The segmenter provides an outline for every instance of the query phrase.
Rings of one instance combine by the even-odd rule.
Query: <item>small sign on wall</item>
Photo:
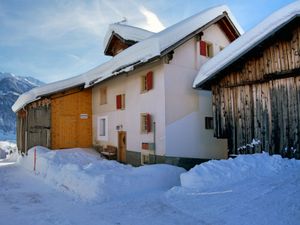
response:
[[[88,119],[88,114],[80,114],[80,119]]]

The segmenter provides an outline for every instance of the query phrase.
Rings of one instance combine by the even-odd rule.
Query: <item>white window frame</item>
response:
[[[97,120],[97,139],[100,141],[108,141],[108,117],[106,116],[101,116],[103,117],[98,117]],[[105,135],[101,134],[101,124],[103,120],[104,122],[104,134]]]

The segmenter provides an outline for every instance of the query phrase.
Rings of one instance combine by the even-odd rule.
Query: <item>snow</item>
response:
[[[12,107],[12,111],[16,112],[28,104],[40,98],[41,96],[46,95],[77,86],[83,85],[88,88],[95,84],[124,72],[128,72],[134,69],[134,66],[143,63],[161,56],[162,52],[195,31],[204,26],[212,20],[226,12],[233,23],[239,32],[243,34],[243,31],[227,6],[223,5],[205,10],[174,25],[160,32],[156,33],[128,48],[118,54],[110,60],[95,68],[81,75],[75,77],[45,85],[41,87],[35,88],[30,91],[25,93],[20,96]]]
[[[241,36],[228,46],[222,51],[217,55],[204,64],[199,71],[194,81],[193,86],[195,89],[210,79],[219,72],[228,66],[248,52],[273,34],[294,18],[300,15],[300,1],[296,1],[280,9],[268,17],[260,23],[255,27]]]
[[[69,225],[97,224],[106,225],[154,225],[183,224],[187,225],[202,224],[255,224],[259,225],[266,224],[298,224],[300,219],[300,161],[284,159],[277,155],[271,156],[267,154],[241,155],[231,160],[213,160],[195,167],[186,173],[183,169],[166,165],[153,165],[136,168],[111,161],[100,159],[96,153],[87,149],[75,149],[51,151],[45,148],[37,147],[37,172],[32,171],[32,150],[29,151],[29,156],[20,158],[18,163],[14,163],[10,160],[0,160],[0,214],[1,222],[10,225],[24,224],[39,225],[48,225],[52,224]],[[110,198],[103,201],[102,193],[106,193]],[[97,189],[99,196],[92,196],[89,192],[94,193]],[[113,190],[116,197],[111,196]]]
[[[270,156],[266,153],[262,154],[248,155],[241,155],[234,159],[218,161],[214,160],[195,167],[186,173],[181,175],[181,187],[174,187],[166,194],[167,202],[174,208],[200,220],[199,224],[274,224],[278,225],[291,224],[299,224],[300,214],[300,160],[291,159],[284,159],[277,155]]]
[[[60,190],[65,191],[85,201],[96,200],[99,202],[115,199],[123,196],[128,196],[155,190],[166,190],[176,185],[180,185],[179,175],[186,170],[181,168],[169,165],[152,165],[135,168],[129,165],[124,165],[114,161],[100,159],[99,154],[90,150],[78,149],[58,150],[54,151],[43,147],[38,146],[36,149],[37,160],[36,167],[36,173],[43,178],[46,182]],[[31,148],[28,152],[28,156],[20,158],[19,164],[30,171],[33,171],[34,154],[35,148]]]
[[[19,97],[12,107],[12,111],[16,112],[22,108],[26,105],[39,99],[41,96],[46,95],[53,93],[73,87],[82,86],[84,85],[86,80],[85,75],[85,74],[63,80],[44,85],[34,88],[27,92],[26,92],[19,96]]]
[[[256,179],[273,176],[292,167],[300,168],[300,161],[294,160],[282,159],[280,155],[269,156],[269,153],[261,153],[263,154],[244,155],[240,155],[234,159],[224,160],[212,160],[206,163],[197,166],[193,168],[187,173],[181,174],[181,183],[182,187],[194,188],[201,191],[216,190],[225,186],[229,187],[235,184],[255,177]]]
[[[112,34],[116,33],[117,34],[125,40],[128,40],[138,42],[150,37],[150,36],[154,34],[154,33],[140,28],[127,25],[118,23],[113,23],[115,24],[110,24],[106,34],[104,38],[103,47],[105,49],[106,49],[112,35]]]

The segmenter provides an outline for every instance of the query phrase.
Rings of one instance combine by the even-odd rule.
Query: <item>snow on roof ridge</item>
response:
[[[104,38],[103,44],[103,48],[106,49],[112,34],[115,33],[116,33],[124,39],[127,40],[135,41],[137,42],[145,39],[149,37],[154,34],[153,32],[146,30],[142,28],[137,27],[125,24],[118,23],[114,23],[109,25],[108,29]]]
[[[161,56],[161,52],[189,35],[196,30],[197,30],[216,18],[226,12],[233,23],[240,33],[244,33],[242,29],[239,25],[229,9],[225,4],[220,6],[214,7],[202,11],[178,23],[173,25],[158,33],[155,33],[149,37],[131,46],[118,54],[108,61],[96,67],[81,75],[61,81],[59,81],[36,88],[21,95],[17,100],[12,107],[13,111],[16,112],[27,104],[36,100],[40,96],[66,89],[81,84],[85,84],[85,89],[108,78],[116,75],[122,72],[127,72],[133,69],[134,64],[147,62],[149,60]]]
[[[233,42],[217,55],[204,64],[200,69],[193,83],[193,88],[197,88],[219,72],[227,66],[231,64],[241,56],[245,54],[255,46],[263,41],[295,17],[295,16],[300,15],[300,1],[296,1],[280,9],[273,13],[249,31],[244,34],[237,39]]]
[[[30,103],[38,99],[42,96],[46,94],[54,93],[58,91],[77,86],[86,84],[85,83],[85,75],[83,74],[84,75],[80,75],[70,78],[68,78],[64,80],[54,82],[49,84],[45,84],[41,86],[37,87],[34,88],[29,91],[26,92],[21,95],[20,96],[12,106],[12,110],[15,112],[19,110],[25,106],[25,105]]]
[[[154,34],[148,38],[126,49],[114,57],[110,60],[115,68],[113,71],[118,68],[113,64],[116,63],[120,64],[120,59],[124,59],[123,63],[118,66],[126,65],[139,61],[147,61],[146,59],[154,58],[155,56],[159,56],[161,52],[182,39],[194,31],[205,25],[217,17],[223,14],[225,11],[238,31],[242,34],[244,32],[231,12],[227,5],[218,5],[220,6],[213,7],[206,9],[171,26],[159,32]],[[115,74],[106,74],[99,79],[96,83],[97,83],[107,78],[112,75],[117,75]],[[91,70],[96,70],[101,69],[102,65],[101,65]],[[95,80],[98,78],[94,77],[89,80]],[[147,51],[141,51],[144,47]],[[148,46],[151,42],[152,46]],[[124,63],[126,61],[129,63]],[[128,61],[132,61],[130,63]]]

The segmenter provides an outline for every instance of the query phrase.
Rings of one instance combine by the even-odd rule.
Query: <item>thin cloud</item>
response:
[[[151,11],[142,6],[139,9],[140,12],[145,16],[147,25],[148,26],[147,29],[154,32],[158,32],[164,29],[165,29],[165,27],[159,19],[157,15]]]

